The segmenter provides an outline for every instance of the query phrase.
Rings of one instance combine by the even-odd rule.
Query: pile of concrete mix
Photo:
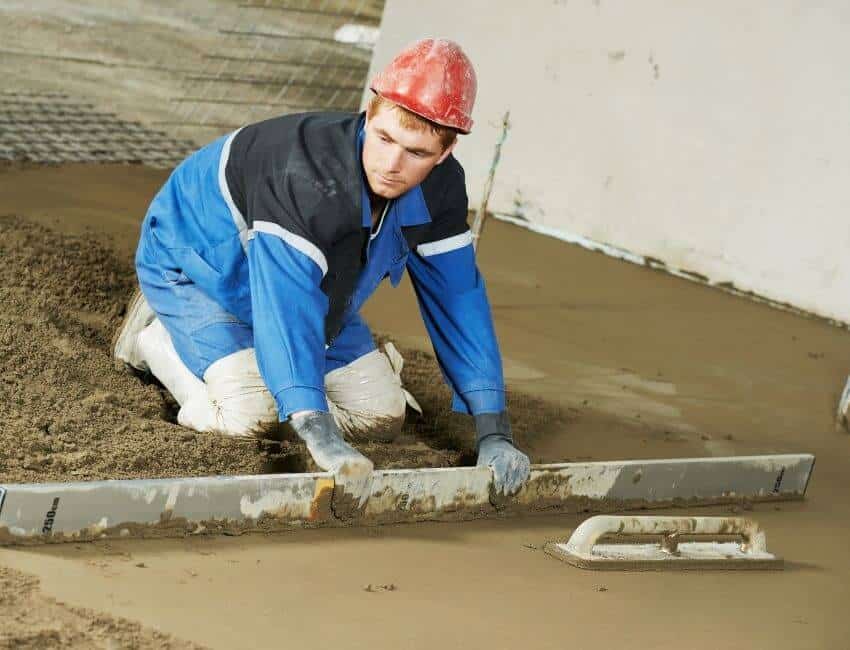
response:
[[[62,234],[12,215],[0,216],[0,422],[0,483],[244,474],[314,470],[307,452],[285,426],[269,432],[264,439],[237,439],[189,431],[176,424],[176,404],[152,377],[114,367],[109,351],[113,332],[122,319],[125,302],[135,282],[130,260],[120,258],[97,232],[84,236]],[[380,467],[387,468],[461,465],[473,463],[473,425],[470,417],[450,413],[450,395],[433,357],[420,351],[400,349],[406,360],[403,381],[423,408],[423,416],[410,412],[401,437],[392,444],[360,443],[356,445]],[[516,438],[521,445],[546,432],[563,428],[559,410],[529,396],[514,394],[509,398]]]

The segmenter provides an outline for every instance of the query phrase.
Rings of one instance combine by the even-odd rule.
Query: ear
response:
[[[452,152],[457,143],[457,139],[455,139],[449,147],[447,147],[438,160],[435,164],[435,166],[441,164]]]

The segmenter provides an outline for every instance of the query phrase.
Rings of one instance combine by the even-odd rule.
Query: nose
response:
[[[398,146],[393,146],[388,154],[386,161],[386,172],[387,174],[400,172],[401,168],[401,162],[403,154],[403,149]]]

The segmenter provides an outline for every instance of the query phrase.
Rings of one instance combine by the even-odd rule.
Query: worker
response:
[[[396,369],[377,347],[359,310],[385,277],[395,286],[407,269],[442,372],[453,391],[453,409],[475,417],[478,465],[492,467],[497,493],[517,493],[529,475],[529,458],[514,446],[506,404],[502,365],[483,279],[477,270],[467,216],[468,204],[463,169],[452,154],[459,134],[470,133],[477,82],[471,62],[456,42],[426,38],[404,49],[369,85],[374,94],[365,113],[313,112],[287,115],[248,125],[198,150],[179,165],[155,197],[143,221],[135,261],[139,285],[113,342],[114,358],[137,369],[151,371],[180,404],[178,423],[195,430],[252,436],[265,422],[289,422],[319,467],[347,480],[353,493],[365,489],[373,464],[343,438],[391,440],[403,424],[407,399]]]

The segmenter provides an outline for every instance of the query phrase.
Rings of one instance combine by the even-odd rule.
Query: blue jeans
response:
[[[147,228],[143,228],[143,234],[136,256],[136,267],[141,289],[148,303],[165,327],[180,358],[194,375],[202,379],[207,368],[219,359],[244,349],[254,347],[252,324],[241,321],[207,296],[181,269],[169,268],[155,242],[148,240]],[[357,312],[348,317],[341,332],[326,351],[325,374],[346,365],[376,349],[369,327]]]

